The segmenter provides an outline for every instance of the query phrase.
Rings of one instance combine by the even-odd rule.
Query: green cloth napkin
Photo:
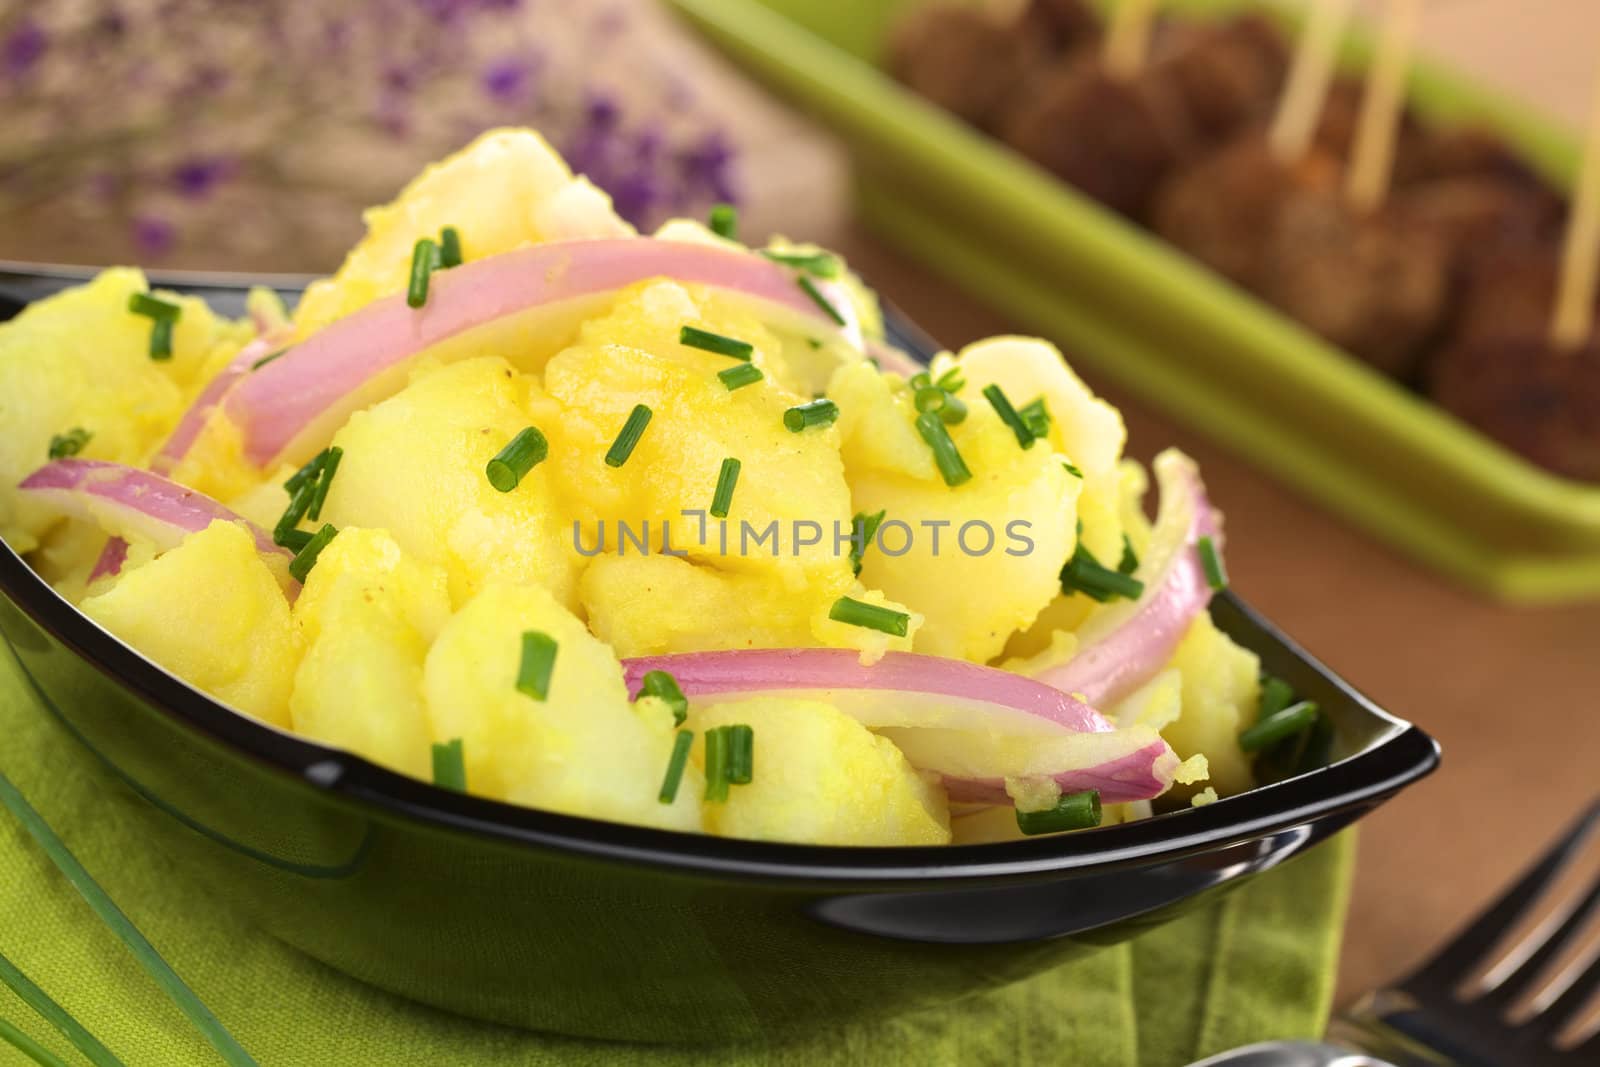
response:
[[[0,766],[118,904],[263,1067],[497,1065],[751,1065],[906,1064],[1176,1067],[1210,1053],[1261,1039],[1320,1035],[1327,1017],[1355,846],[1349,833],[1265,875],[1202,911],[1014,986],[947,1007],[886,1021],[835,1026],[797,1043],[709,1050],[618,1045],[541,1035],[474,1021],[411,1003],[352,980],[265,935],[175,871],[161,856],[140,850],[138,799],[131,792],[98,790],[77,774],[72,740],[39,709],[8,647],[0,652]],[[0,809],[0,954],[10,959],[131,1067],[209,1065],[221,1061],[4,809]],[[0,1019],[8,1020],[71,1063],[81,1063],[77,1053],[8,989],[0,985]],[[0,1064],[27,1062],[12,1046],[0,1042]]]

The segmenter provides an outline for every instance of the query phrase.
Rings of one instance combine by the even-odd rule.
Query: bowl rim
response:
[[[982,844],[930,846],[842,846],[750,841],[639,826],[536,809],[443,789],[239,713],[171,674],[83,614],[38,575],[9,544],[0,541],[0,593],[54,641],[157,713],[255,763],[393,820],[596,860],[648,866],[683,873],[779,882],[914,883],[1042,876],[1170,859],[1268,835],[1344,811],[1368,808],[1435,769],[1439,746],[1423,730],[1383,710],[1294,644],[1229,591],[1218,595],[1244,619],[1389,729],[1370,746],[1327,767],[1205,805],[1125,824],[1036,839]],[[7,641],[37,699],[51,702],[21,653]]]

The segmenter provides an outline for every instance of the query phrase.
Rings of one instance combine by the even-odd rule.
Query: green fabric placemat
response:
[[[1354,855],[1354,839],[1348,833],[1265,875],[1209,907],[1140,937],[1011,987],[947,1007],[882,1022],[842,1025],[802,1041],[773,1046],[684,1049],[619,1045],[560,1038],[477,1022],[413,1004],[348,978],[256,930],[141,844],[139,799],[126,789],[102,790],[80,776],[71,739],[39,710],[8,647],[0,655],[0,766],[107,891],[263,1067],[495,1065],[499,1067],[723,1064],[731,1067],[848,1064],[1177,1067],[1201,1056],[1256,1040],[1319,1035],[1327,1019]],[[0,954],[10,959],[131,1067],[187,1067],[221,1062],[8,813],[0,808]],[[0,985],[0,1015],[71,1063],[83,1062],[72,1048],[8,989]],[[20,1052],[0,1042],[0,1063],[27,1062]]]

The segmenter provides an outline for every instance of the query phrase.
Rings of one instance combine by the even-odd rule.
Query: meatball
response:
[[[1006,22],[976,7],[959,4],[933,4],[917,8],[895,26],[888,43],[886,66],[893,76],[927,100],[972,124],[985,128],[1028,75],[1046,62],[1051,52],[1046,38],[1020,22]]]
[[[1152,68],[1151,76],[1169,81],[1173,92],[1182,99],[1189,123],[1197,136],[1217,141],[1266,118],[1272,111],[1285,81],[1290,53],[1279,30],[1267,19],[1255,14],[1219,22],[1204,23],[1177,33],[1173,49]]]

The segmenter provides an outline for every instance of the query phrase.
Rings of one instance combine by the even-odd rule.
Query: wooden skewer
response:
[[[1354,0],[1312,0],[1312,10],[1301,32],[1286,86],[1269,133],[1269,144],[1275,156],[1282,162],[1291,163],[1303,157],[1310,148],[1332,81],[1336,57]]]
[[[1588,342],[1593,330],[1597,280],[1600,280],[1600,76],[1596,76],[1595,99],[1591,107],[1582,171],[1574,195],[1572,213],[1565,237],[1557,301],[1552,319],[1550,337],[1553,347],[1567,352]]]
[[[1346,192],[1351,203],[1359,210],[1370,211],[1380,206],[1387,194],[1392,174],[1395,144],[1403,109],[1403,90],[1423,0],[1389,0],[1377,54],[1367,79],[1353,152],[1347,177]]]
[[[1150,32],[1157,0],[1121,0],[1114,13],[1105,39],[1103,59],[1107,70],[1117,78],[1128,80],[1138,75],[1148,56]]]

